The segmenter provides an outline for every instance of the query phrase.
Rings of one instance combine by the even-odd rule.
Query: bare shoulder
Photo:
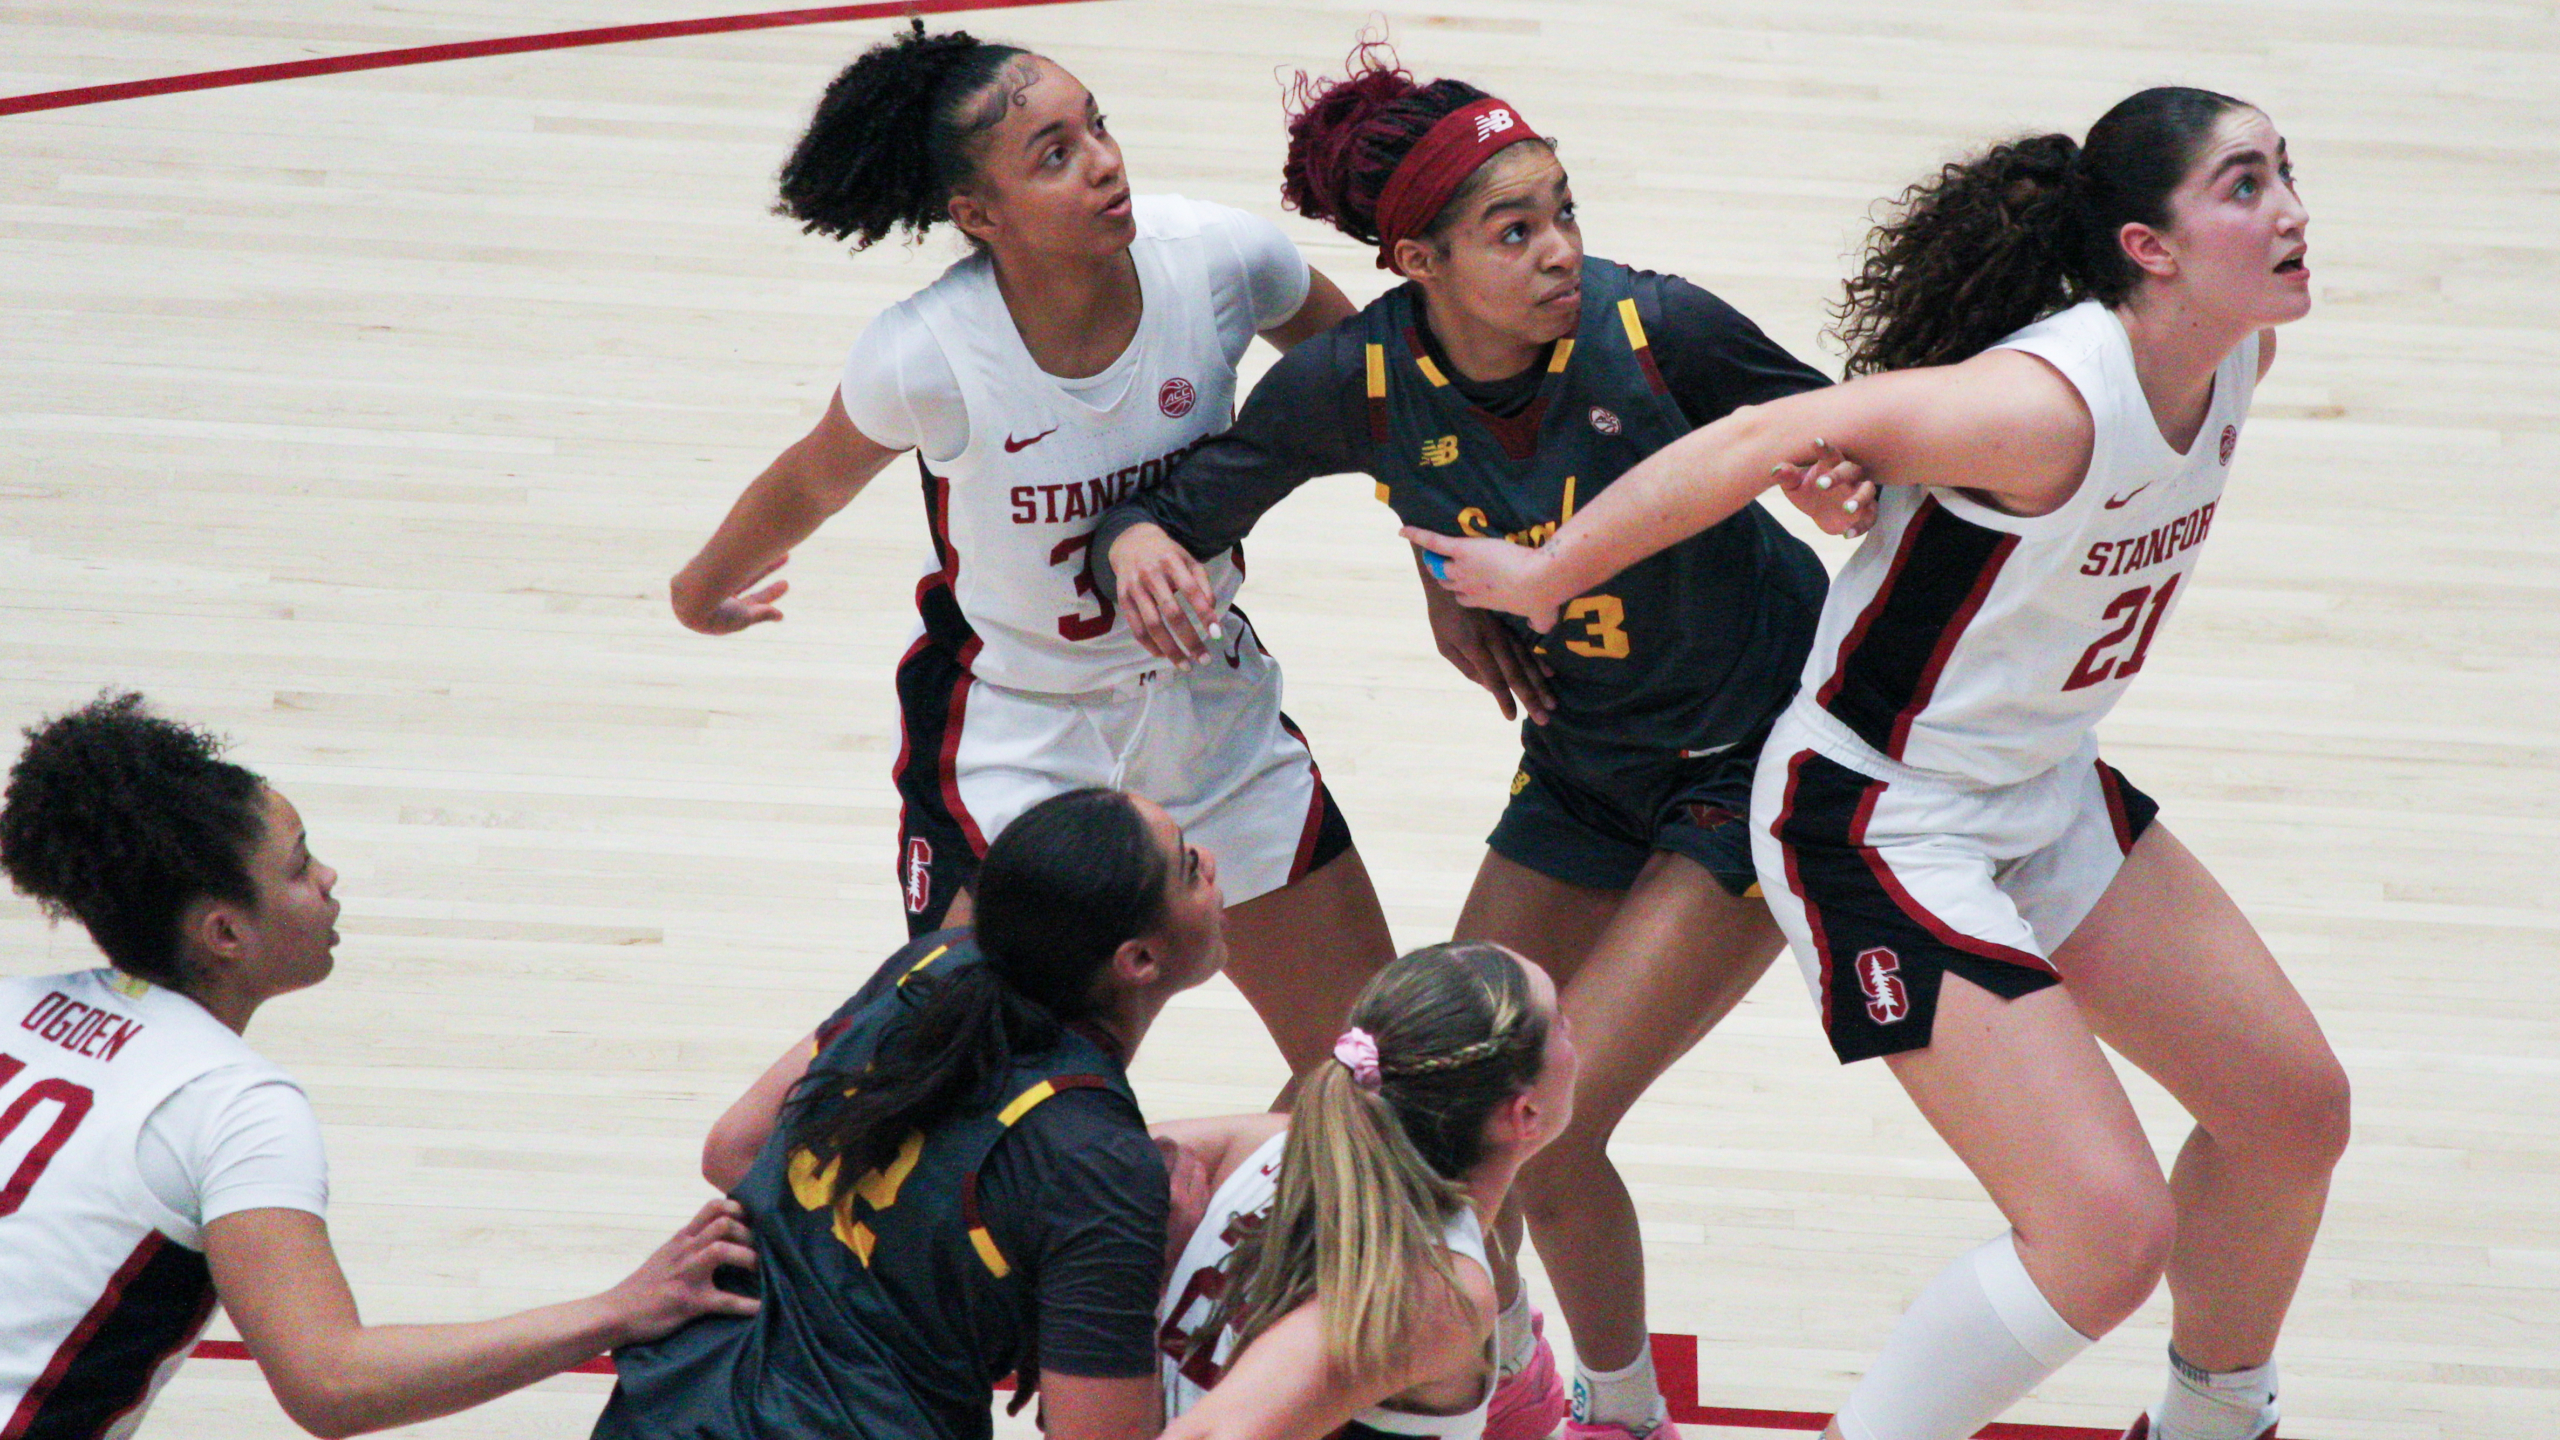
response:
[[[1169,1169],[1177,1166],[1196,1169],[1212,1188],[1226,1180],[1253,1152],[1288,1126],[1286,1114],[1262,1113],[1166,1121],[1149,1126],[1150,1135],[1167,1155]]]

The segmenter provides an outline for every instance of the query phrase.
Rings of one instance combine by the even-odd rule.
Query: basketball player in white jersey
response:
[[[295,809],[248,771],[220,759],[208,736],[144,713],[137,695],[110,696],[32,730],[0,806],[0,866],[50,913],[80,919],[112,968],[0,980],[0,1433],[12,1440],[117,1440],[133,1433],[155,1393],[192,1350],[219,1299],[290,1417],[315,1434],[338,1436],[420,1421],[472,1406],[704,1313],[752,1313],[756,1302],[713,1285],[715,1267],[754,1265],[733,1201],[715,1201],[618,1287],[591,1298],[470,1325],[364,1326],[324,1225],[327,1179],[316,1118],[298,1086],[240,1036],[264,1000],[320,982],[333,968],[336,874],[311,856]]]
[[[2262,111],[2211,92],[2163,87],[2128,97],[2077,143],[2055,134],[2002,145],[1913,189],[1848,290],[1852,382],[1743,412],[1673,443],[1613,486],[1539,551],[1407,532],[1442,555],[1459,598],[1552,619],[1557,605],[1653,549],[1733,512],[1782,468],[1848,454],[1885,487],[1873,532],[1833,585],[1800,694],[1764,750],[1752,810],[1758,868],[1843,1060],[1880,1055],[2013,1224],[1928,1285],[1830,1431],[1853,1440],[1954,1440],[1975,1430],[2142,1303],[2165,1272],[2175,1305],[2164,1400],[2127,1433],[2156,1440],[2270,1440],[2276,1428],[2274,1349],[2348,1132],[2348,1085],[2317,1024],[2248,922],[2142,795],[2097,758],[2092,730],[2140,670],[2211,529],[2252,389],[2274,357],[2274,328],[2308,311],[2305,223],[2282,138]],[[2158,1079],[2198,1121],[2169,1177],[2162,1174],[2098,1040]]]
[[[1233,553],[1215,560],[1217,652],[1196,665],[1161,662],[1133,638],[1088,576],[1085,551],[1094,522],[1231,420],[1236,362],[1257,332],[1283,349],[1347,317],[1352,307],[1271,224],[1223,206],[1131,194],[1116,143],[1086,88],[1048,59],[957,33],[915,30],[868,51],[834,81],[782,176],[782,211],[860,249],[902,226],[916,235],[948,219],[976,248],[931,286],[880,316],[857,342],[826,415],[757,479],[670,588],[681,621],[717,635],[778,618],[786,554],[906,449],[920,454],[932,542],[917,591],[921,632],[900,666],[900,871],[912,934],[967,921],[967,884],[990,836],[1044,797],[1095,783],[1128,789],[1161,804],[1197,843],[1219,856],[1231,906],[1232,974],[1296,1072],[1322,1054],[1359,984],[1394,952],[1372,885],[1304,741],[1280,710],[1280,671],[1231,601],[1242,572]]]
[[[1158,1312],[1168,1440],[1377,1440],[1388,1435],[1473,1440],[1483,1435],[1496,1383],[1492,1343],[1498,1307],[1484,1238],[1521,1165],[1570,1124],[1577,1061],[1572,1039],[1546,972],[1507,949],[1478,941],[1422,948],[1388,965],[1360,996],[1329,1060],[1304,1075],[1291,1113],[1176,1122],[1154,1128],[1175,1169],[1174,1262]]]

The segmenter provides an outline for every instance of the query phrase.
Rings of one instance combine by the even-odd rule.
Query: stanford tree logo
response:
[[[1893,1024],[1905,1019],[1910,1012],[1907,990],[1899,973],[1899,958],[1894,949],[1875,947],[1859,952],[1855,962],[1857,977],[1866,1001],[1865,1009],[1871,1021],[1879,1025]]]

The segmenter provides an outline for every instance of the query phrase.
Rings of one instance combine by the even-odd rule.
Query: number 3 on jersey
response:
[[[2151,586],[2138,586],[2119,595],[2110,602],[2100,618],[2120,621],[2088,647],[2062,688],[2066,693],[2107,680],[2128,678],[2139,672],[2181,576],[2173,574],[2154,592]],[[2142,631],[2129,654],[2119,662],[2107,653],[2133,633],[2138,622]]]
[[[0,1165],[8,1153],[17,1150],[16,1137],[38,1106],[50,1102],[56,1107],[43,1131],[29,1131],[34,1139],[0,1187],[0,1218],[14,1213],[22,1206],[37,1180],[95,1103],[90,1089],[60,1077],[47,1077],[28,1086],[0,1108]],[[25,1067],[16,1058],[0,1054],[0,1093],[4,1093]]]
[[[1565,648],[1572,653],[1591,658],[1624,659],[1631,654],[1631,640],[1624,628],[1625,610],[1619,597],[1594,593],[1572,601],[1563,612],[1563,620],[1581,622],[1586,629],[1582,637],[1565,639]]]
[[[1109,632],[1115,622],[1115,608],[1110,598],[1096,593],[1091,575],[1081,559],[1090,547],[1092,535],[1088,532],[1062,540],[1050,553],[1050,565],[1075,564],[1074,591],[1080,597],[1090,597],[1099,608],[1099,615],[1085,615],[1081,610],[1056,617],[1056,627],[1061,637],[1071,642],[1091,640]]]

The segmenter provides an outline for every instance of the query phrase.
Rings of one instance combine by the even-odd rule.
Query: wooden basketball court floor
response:
[[[301,806],[346,904],[337,975],[264,1011],[250,1037],[307,1084],[328,1132],[335,1237],[372,1320],[471,1318],[609,1285],[704,1196],[695,1147],[727,1099],[897,944],[890,666],[906,641],[922,532],[912,468],[896,467],[794,559],[787,623],[713,641],[673,623],[663,585],[750,475],[815,416],[859,327],[957,253],[946,239],[852,258],[766,214],[771,176],[822,82],[885,19],[530,53],[0,117],[0,716],[13,728],[119,684],[220,729]],[[2285,1343],[2287,1434],[2341,1440],[2546,1436],[2560,1430],[2560,725],[2560,98],[2560,9],[2546,3],[1988,3],[1454,0],[1383,11],[1412,66],[1487,84],[1564,142],[1592,251],[1697,279],[1808,357],[1869,203],[1971,144],[2028,128],[2073,130],[2140,84],[2194,82],[2257,100],[2288,134],[2309,206],[2317,310],[2287,334],[2197,588],[2104,740],[2256,919],[2326,1023],[2358,1086],[2357,1134]],[[1835,1067],[1788,961],[1631,1115],[1617,1145],[1646,1217],[1656,1329],[1695,1337],[1702,1406],[1828,1411],[1924,1277],[2000,1221],[1879,1066]],[[1313,484],[1256,533],[1248,597],[1406,946],[1445,937],[1505,788],[1510,728],[1431,652],[1391,517],[1351,479]],[[1270,213],[1357,299],[1383,283],[1363,252],[1277,209],[1278,71],[1337,65],[1373,0],[1099,0],[944,19],[1050,52],[1104,98],[1138,184]],[[723,13],[703,0],[435,0],[399,5],[12,2],[0,8],[0,95],[480,38]],[[1280,1079],[1277,1057],[1223,981],[1176,1003],[1135,1069],[1153,1115],[1258,1108]],[[2112,1428],[2156,1396],[2166,1308],[2158,1301],[2021,1405],[2013,1421]],[[205,1359],[180,1374],[144,1433],[228,1440],[294,1434],[249,1364]],[[607,1381],[575,1375],[408,1435],[583,1435]],[[89,966],[94,952],[15,896],[0,902],[0,964],[14,974]],[[2184,1130],[2173,1105],[2135,1082],[2164,1152]]]

